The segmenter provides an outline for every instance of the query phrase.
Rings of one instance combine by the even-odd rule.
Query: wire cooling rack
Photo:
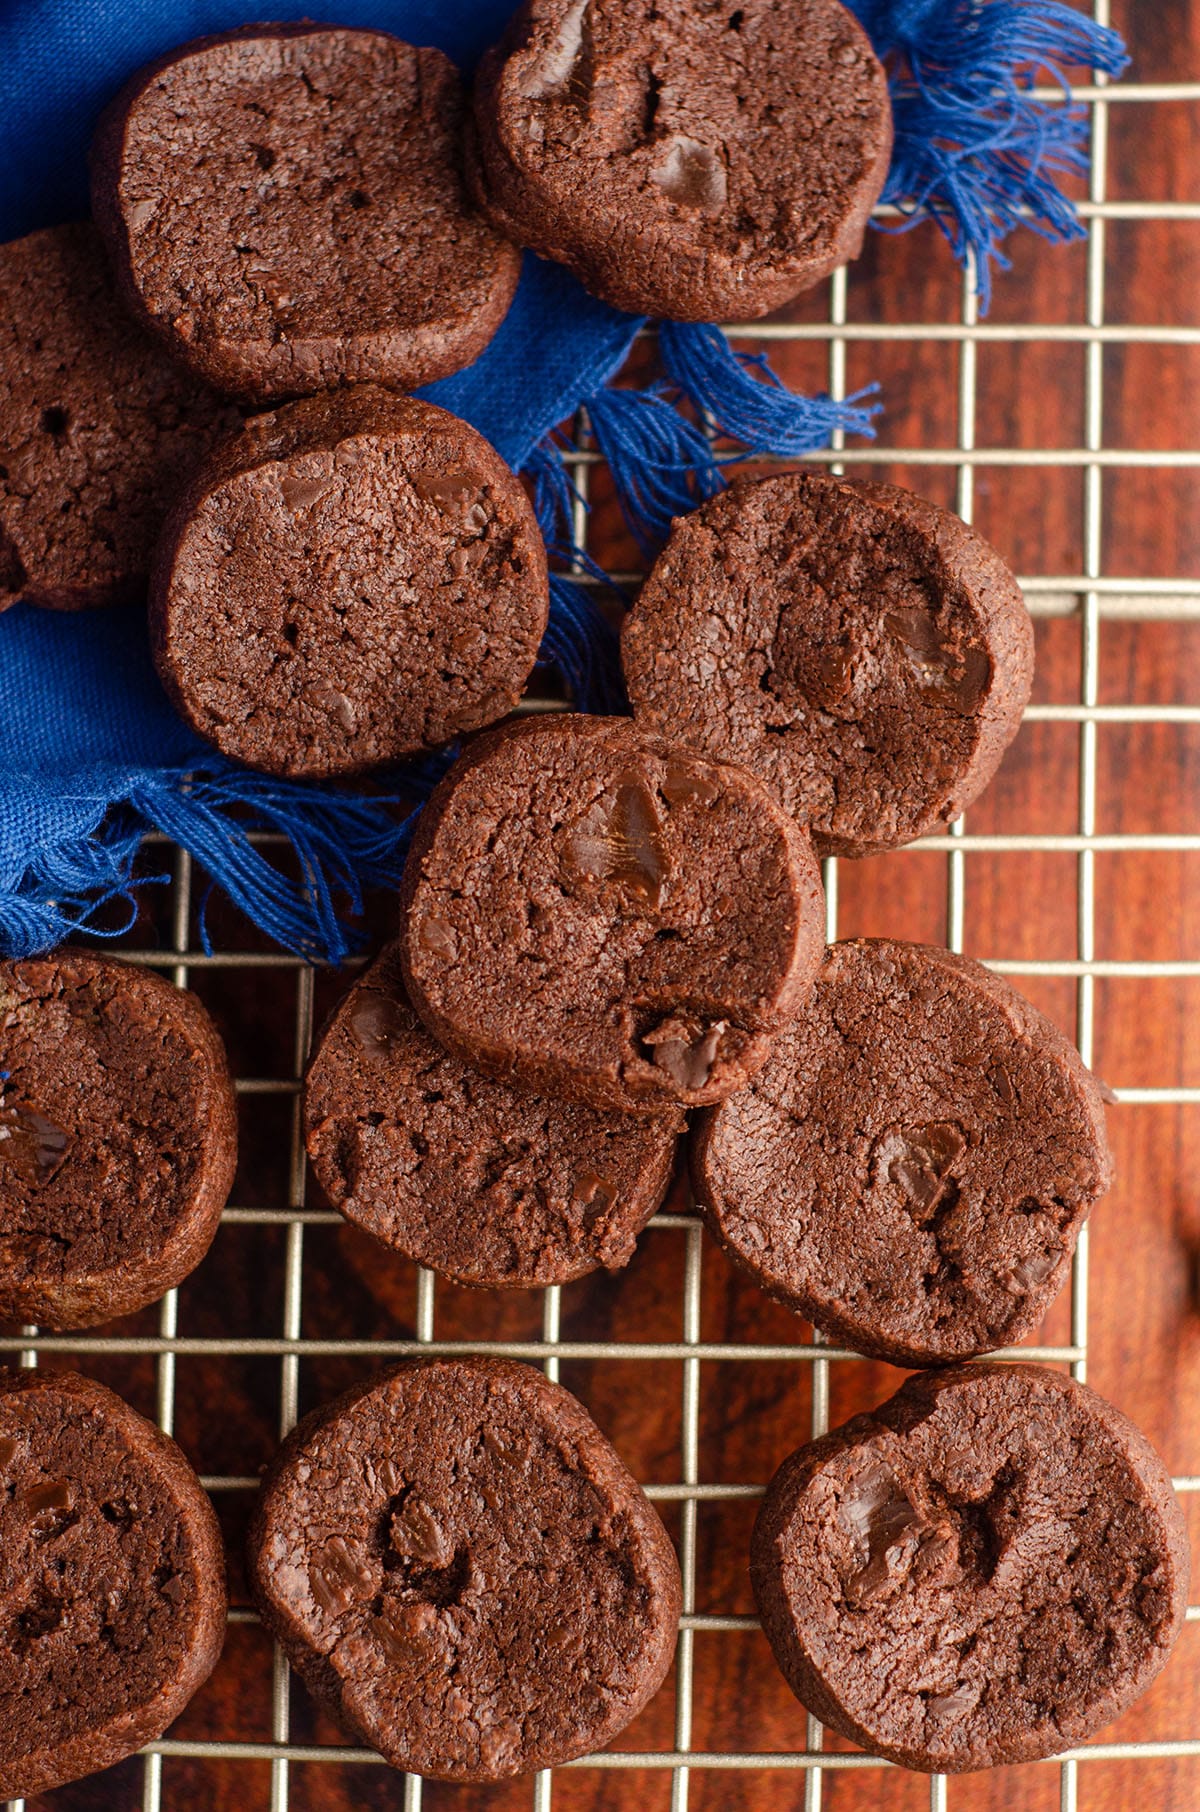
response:
[[[335,1217],[309,1191],[300,1129],[298,1087],[324,977],[233,929],[212,956],[197,949],[192,863],[174,850],[169,902],[151,910],[125,953],[220,1001],[251,1002],[241,1030],[248,1056],[238,1080],[244,1145],[269,1142],[274,1112],[287,1169],[256,1206],[233,1198],[215,1248],[254,1229],[275,1241],[232,1329],[189,1314],[208,1267],[156,1307],[110,1334],[46,1336],[24,1329],[18,1363],[78,1364],[125,1389],[173,1432],[182,1389],[211,1422],[251,1368],[277,1438],[307,1406],[375,1364],[423,1351],[491,1351],[594,1378],[616,1363],[681,1394],[674,1462],[647,1489],[673,1524],[685,1583],[677,1662],[653,1740],[517,1783],[487,1805],[578,1806],[747,1806],[817,1812],[822,1803],[944,1808],[983,1804],[967,1781],[913,1780],[871,1758],[830,1744],[817,1721],[795,1710],[791,1747],[704,1747],[693,1741],[697,1641],[743,1641],[758,1628],[751,1614],[700,1608],[704,1512],[756,1500],[767,1477],[725,1482],[703,1476],[701,1431],[733,1365],[787,1366],[807,1374],[805,1425],[777,1428],[773,1456],[828,1427],[833,1373],[865,1362],[813,1339],[706,1338],[701,1309],[706,1257],[700,1223],[687,1211],[656,1215],[642,1243],[669,1242],[676,1282],[674,1338],[565,1339],[562,1291],[544,1290],[536,1326],[495,1316],[483,1338],[465,1334],[460,1311],[444,1326],[444,1287],[425,1271],[406,1274],[410,1297],[385,1331],[314,1333],[305,1306],[326,1289]],[[1103,701],[1101,634],[1105,623],[1200,624],[1200,573],[1150,577],[1105,570],[1106,477],[1114,471],[1200,469],[1198,450],[1109,446],[1105,436],[1105,358],[1108,347],[1200,348],[1200,329],[1183,319],[1136,325],[1106,322],[1106,283],[1114,222],[1200,223],[1200,202],[1109,197],[1110,111],[1116,106],[1173,109],[1200,105],[1200,82],[1130,83],[1077,90],[1092,111],[1093,167],[1082,213],[1090,229],[1081,279],[1082,320],[979,322],[969,273],[957,295],[956,318],[922,321],[863,318],[844,271],[829,282],[826,315],[731,330],[739,344],[821,359],[831,393],[845,395],[850,365],[867,349],[941,358],[954,429],[943,444],[837,444],[824,459],[835,467],[904,472],[919,489],[936,474],[967,521],[976,515],[978,474],[1014,469],[1080,476],[1081,558],[1075,571],[1026,572],[1022,582],[1039,627],[1065,619],[1078,624],[1078,697],[1035,703],[1028,718],[1076,739],[1077,807],[1069,830],[969,830],[964,822],[885,863],[942,864],[943,940],[956,951],[967,946],[968,868],[983,858],[1014,857],[1013,885],[1044,890],[1047,859],[1073,867],[1073,953],[1005,956],[989,947],[985,925],[974,948],[1028,989],[1045,982],[1087,1062],[1095,1056],[1098,988],[1111,979],[1183,986],[1200,968],[1181,948],[1148,961],[1097,957],[1098,866],[1112,855],[1200,855],[1185,798],[1175,801],[1172,828],[1151,834],[1101,828],[1101,739],[1109,725],[1200,726],[1200,705]],[[171,1735],[95,1786],[46,1796],[44,1806],[237,1807],[476,1807],[486,1798],[393,1774],[318,1721],[235,1587],[230,1635],[258,1639],[262,1729],[218,1699],[203,1716],[204,1695]],[[1056,348],[1083,361],[1079,444],[977,444],[980,360],[992,346]],[[1022,1795],[988,1804],[1082,1806],[1098,1804],[1089,1786],[1108,1764],[1200,1760],[1200,1739],[1183,1728],[1170,1737],[1098,1742],[1022,1773]],[[1062,1339],[1020,1351],[1087,1376],[1089,1238],[1080,1239]],[[1119,1087],[1121,1103],[1184,1112],[1200,1105],[1200,1088],[1183,1084],[1182,1055],[1165,1049],[1154,1086]],[[601,510],[604,471],[581,419],[571,460],[579,492],[575,534],[587,546],[589,489]],[[258,1478],[251,1463],[243,1470],[202,1473],[223,1515],[247,1504]],[[828,938],[844,933],[845,866],[825,864]],[[256,1037],[253,1003],[288,1029],[286,1050]],[[578,1770],[605,1770],[616,1785],[588,1800],[575,1789]],[[1175,1806],[1200,1803],[1200,1771],[1190,1791],[1172,1777]],[[869,1770],[869,1799],[852,1800],[847,1777]],[[1181,1476],[1180,1492],[1200,1493],[1200,1476]],[[1173,1667],[1196,1667],[1197,1653],[1181,1651]]]

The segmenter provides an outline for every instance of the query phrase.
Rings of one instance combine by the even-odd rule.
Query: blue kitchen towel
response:
[[[337,962],[349,950],[364,888],[398,880],[408,833],[397,799],[420,799],[445,765],[441,758],[398,771],[370,792],[271,780],[223,758],[197,739],[173,712],[153,675],[142,617],[128,609],[63,616],[19,605],[0,617],[0,952],[27,955],[95,923],[117,899],[133,913],[132,866],[146,830],[176,839],[254,922],[285,947]],[[725,482],[709,441],[675,405],[687,400],[743,451],[793,456],[827,443],[832,431],[870,432],[869,401],[792,397],[759,361],[737,356],[716,328],[663,323],[660,346],[666,378],[642,392],[609,388],[642,323],[593,299],[561,268],[527,256],[517,299],[494,341],[474,365],[424,393],[477,426],[515,468],[531,470],[548,542],[570,555],[570,492],[551,431],[586,401],[633,531],[652,548],[671,518]],[[973,254],[984,300],[1007,233],[1022,221],[1059,240],[1081,231],[1056,177],[1086,169],[1086,115],[1069,105],[1040,103],[1029,92],[1033,78],[1074,65],[1120,74],[1125,60],[1120,38],[1055,0],[851,0],[890,72],[898,136],[887,193],[901,227],[933,219],[961,261]],[[255,15],[244,0],[0,0],[0,240],[86,212],[86,147],[97,112],[131,70],[189,38],[238,26]],[[467,70],[503,27],[511,0],[347,0],[332,8],[269,2],[267,16],[386,28],[413,42],[438,45]],[[581,708],[610,708],[619,695],[612,633],[584,588],[556,578],[543,661],[559,669]],[[296,853],[298,878],[275,865],[248,833],[281,832]]]

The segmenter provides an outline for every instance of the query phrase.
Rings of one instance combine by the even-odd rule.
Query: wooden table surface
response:
[[[1106,460],[1090,471],[1082,449],[1193,450],[1200,446],[1200,343],[1137,343],[1138,328],[1200,327],[1200,219],[1134,219],[1118,207],[1094,244],[1056,250],[1025,234],[997,288],[987,336],[968,349],[938,328],[963,320],[958,274],[932,229],[872,240],[847,285],[850,323],[927,323],[926,335],[848,342],[847,388],[878,379],[884,389],[877,473],[966,510],[1031,586],[1039,642],[1035,706],[992,788],[969,815],[958,855],[922,848],[836,868],[836,931],[955,941],[973,956],[1019,965],[1013,979],[1074,1038],[1119,1093],[1193,1089],[1196,1102],[1125,1100],[1110,1110],[1119,1181],[1093,1217],[1086,1291],[1055,1306],[1038,1343],[1061,1348],[1086,1335],[1086,1378],[1143,1426],[1178,1477],[1200,1474],[1200,856],[1147,841],[1197,833],[1200,721],[1167,721],[1155,713],[1200,703],[1200,469]],[[79,1364],[150,1413],[172,1399],[178,1439],[213,1488],[229,1543],[234,1606],[247,1606],[239,1552],[253,1478],[271,1453],[293,1389],[303,1411],[371,1369],[372,1358],[338,1343],[411,1340],[419,1333],[416,1273],[340,1223],[287,1224],[286,1209],[303,1199],[290,1156],[297,1035],[337,997],[346,978],[259,963],[187,971],[221,1023],[240,1075],[276,1085],[243,1096],[237,1208],[276,1211],[276,1219],[228,1218],[207,1261],[179,1293],[176,1357],[130,1351],[130,1336],[153,1342],[164,1325],[153,1308],[42,1362]],[[810,1330],[739,1278],[686,1218],[649,1229],[629,1270],[561,1291],[561,1341],[617,1343],[605,1358],[564,1357],[560,1369],[644,1482],[678,1487],[692,1456],[700,1484],[757,1487],[814,1425],[814,1366],[807,1356],[739,1357],[738,1347],[807,1345]],[[834,1812],[950,1807],[955,1812],[1118,1812],[1141,1805],[1177,1812],[1200,1805],[1200,1624],[1189,1625],[1165,1674],[1100,1744],[1197,1742],[1195,1753],[1029,1766],[941,1784],[883,1768],[823,1770],[819,1802]],[[29,1804],[59,1812],[121,1812],[140,1806],[352,1812],[417,1806],[418,1792],[379,1764],[292,1761],[272,1779],[272,1761],[208,1754],[164,1758],[159,1780],[141,1759]],[[697,1766],[684,1784],[663,1767],[561,1770],[538,1790],[528,1780],[486,1790],[424,1785],[428,1812],[625,1812],[790,1812],[817,1803],[799,1770]],[[747,1754],[804,1751],[807,1729],[756,1628],[697,1628],[691,1636],[692,1749]],[[220,1667],[170,1735],[183,1744],[345,1741],[293,1685],[287,1732],[273,1703],[271,1646],[250,1618],[233,1621]],[[1196,203],[1200,193],[1200,99],[1116,102],[1109,107],[1108,199]],[[682,1504],[669,1494],[660,1506],[677,1541],[694,1515],[696,1614],[750,1619],[746,1552],[754,1495]],[[1113,0],[1113,20],[1129,38],[1135,83],[1200,82],[1200,0]],[[467,1293],[438,1283],[432,1324],[438,1340],[539,1341],[546,1311],[540,1294]],[[823,1363],[831,1422],[891,1394],[900,1373],[861,1360]],[[677,1743],[676,1675],[618,1745],[625,1752],[666,1752]],[[196,876],[186,938],[172,916],[180,894],[159,890],[130,943],[195,951]],[[594,475],[590,547],[612,568],[635,563],[602,474]],[[771,343],[776,370],[802,389],[828,383],[828,339]],[[1091,318],[1132,330],[1092,353],[1079,337],[1004,337],[1007,326],[1085,324]],[[254,1351],[214,1354],[204,1342],[245,1343],[290,1333],[328,1344],[292,1362]],[[211,919],[220,948],[263,953],[264,943],[218,904]],[[733,1350],[701,1361],[626,1350],[697,1339]],[[828,321],[825,290],[790,311],[797,323]],[[971,440],[998,453],[962,463],[954,451]],[[689,1392],[695,1392],[695,1454],[687,1455]],[[1190,976],[1130,969],[1193,962]],[[1183,1500],[1200,1533],[1200,1491]],[[374,907],[381,934],[392,916],[386,900]],[[1156,595],[1118,581],[1162,580]],[[1104,576],[1090,598],[1081,575]],[[907,455],[941,449],[933,465]],[[1080,701],[1101,711],[1081,724]]]

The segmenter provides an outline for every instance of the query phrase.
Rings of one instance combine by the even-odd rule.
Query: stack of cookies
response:
[[[897,488],[793,471],[734,486],[676,525],[622,630],[631,717],[514,713],[547,625],[547,556],[523,486],[472,427],[406,392],[472,360],[513,299],[522,245],[561,261],[616,306],[686,319],[768,312],[854,254],[889,163],[887,81],[857,24],[834,0],[527,0],[479,73],[471,117],[447,59],[375,32],[264,26],[188,46],[137,74],[107,110],[94,141],[95,227],[59,227],[1,249],[0,578],[4,598],[70,609],[147,595],[157,671],[182,717],[223,754],[282,777],[354,775],[470,737],[418,822],[394,938],[326,1024],[304,1083],[307,1150],[331,1202],[384,1246],[463,1284],[528,1289],[624,1266],[667,1191],[685,1135],[694,1195],[716,1240],[769,1293],[839,1343],[922,1372],[879,1409],[786,1459],[766,1494],[750,1562],[767,1637],[794,1691],[826,1723],[910,1767],[953,1771],[1049,1754],[1113,1718],[1161,1668],[1182,1621],[1188,1575],[1181,1517],[1162,1464],[1122,1415],[1079,1385],[1033,1366],[962,1365],[1029,1334],[1063,1284],[1083,1222],[1112,1179],[1101,1086],[1059,1032],[1002,980],[959,955],[885,939],[827,945],[819,858],[892,851],[956,817],[992,778],[1029,699],[1034,638],[1019,589],[996,552],[955,516]],[[656,1512],[577,1401],[526,1366],[432,1358],[366,1382],[294,1429],[264,1479],[249,1540],[260,1611],[315,1696],[398,1768],[478,1781],[556,1765],[615,1738],[664,1681],[681,1606],[678,1562]],[[220,1040],[195,1001],[120,965],[70,951],[0,976],[0,1310],[10,1322],[83,1327],[151,1301],[200,1262],[232,1181],[235,1112]],[[215,1662],[224,1594],[211,1512],[181,1454],[86,1380],[10,1377],[0,1385],[8,1619],[0,1670],[20,1685],[22,1712],[0,1736],[0,1796],[35,1793],[159,1734]],[[126,1665],[121,1631],[149,1630]]]

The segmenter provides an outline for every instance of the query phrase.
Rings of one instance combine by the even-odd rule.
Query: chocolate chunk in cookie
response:
[[[250,1535],[250,1576],[264,1618],[315,1698],[394,1766],[439,1780],[493,1780],[554,1765],[605,1745],[626,1726],[660,1687],[673,1655],[680,1600],[679,1565],[660,1519],[576,1398],[531,1368],[498,1359],[422,1360],[370,1381],[309,1416],[288,1438],[264,1480]]]
[[[1081,1384],[1041,1367],[986,1365],[912,1377],[889,1402],[791,1455],[776,1472],[757,1520],[750,1554],[754,1591],[775,1658],[795,1693],[823,1723],[884,1757],[919,1771],[958,1772],[1037,1759],[1082,1742],[1121,1713],[1159,1674],[1184,1621],[1188,1578],[1187,1530],[1167,1472],[1145,1438],[1118,1410]]]
[[[212,1672],[224,1639],[226,1611],[223,1550],[215,1516],[194,1472],[175,1444],[105,1387],[76,1374],[32,1370],[0,1374],[0,1797],[31,1797],[116,1763],[163,1734]]]
[[[1019,726],[1032,684],[1033,630],[1018,585],[996,552],[955,515],[893,486],[792,471],[732,488],[677,522],[623,629],[622,662],[635,716],[647,729],[753,768],[790,813],[809,826],[822,854],[863,855],[901,846],[957,817],[987,785]]]
[[[776,1042],[767,1064],[744,1092],[706,1115],[692,1138],[693,1185],[712,1231],[728,1253],[768,1291],[840,1342],[897,1364],[936,1365],[1015,1343],[1037,1326],[1065,1280],[1081,1226],[1113,1178],[1101,1089],[1065,1036],[1000,977],[948,951],[882,939],[838,943],[829,950],[803,1014]]]
[[[351,989],[325,1029],[306,1075],[304,1109],[308,1154],[324,1191],[346,1219],[412,1260],[466,1285],[539,1288],[579,1277],[601,1266],[617,1271],[631,1260],[638,1234],[664,1198],[683,1121],[678,1111],[659,1117],[620,1115],[523,1091],[475,1073],[439,1047],[420,1022],[405,996],[398,953],[392,946]]]
[[[186,45],[134,75],[103,116],[93,146],[93,206],[130,302],[183,360],[219,388],[252,402],[267,402],[351,382],[375,380],[410,389],[467,365],[493,337],[516,291],[520,255],[473,210],[464,191],[459,145],[464,100],[457,71],[439,50],[413,47],[383,32],[301,25],[260,25]]]
[[[475,86],[474,139],[469,165],[472,187],[496,224],[518,242],[569,266],[591,291],[619,308],[680,320],[756,317],[777,308],[860,252],[866,220],[887,176],[893,137],[886,76],[858,22],[835,0],[744,0],[736,6],[681,0],[524,0],[501,43],[483,59]]]
[[[124,1315],[162,1296],[196,1268],[212,1242],[233,1178],[236,1160],[236,1106],[220,1038],[198,999],[148,971],[69,948],[44,958],[0,964],[0,1323],[77,1329]]]
[[[772,1036],[800,1010],[821,953],[822,902],[818,870],[807,839],[747,770],[674,748],[621,719],[567,715],[524,720],[475,741],[422,812],[404,876],[402,954],[411,1003],[438,1040],[471,1066],[538,1090],[628,1112],[713,1102],[741,1087],[765,1060]]]
[[[429,404],[366,386],[302,400],[248,423],[242,433],[216,450],[178,500],[160,542],[151,588],[151,633],[158,672],[175,705],[195,730],[229,756],[278,775],[312,778],[355,772],[427,750],[504,716],[515,706],[533,667],[549,611],[546,555],[533,511],[519,481],[484,439],[461,420]]]
[[[116,294],[99,237],[90,223],[77,223],[39,231],[0,247],[0,610],[19,600],[65,611],[139,600],[143,593],[154,543],[170,499],[211,445],[240,422],[239,412],[167,358],[153,338],[128,318]]]

